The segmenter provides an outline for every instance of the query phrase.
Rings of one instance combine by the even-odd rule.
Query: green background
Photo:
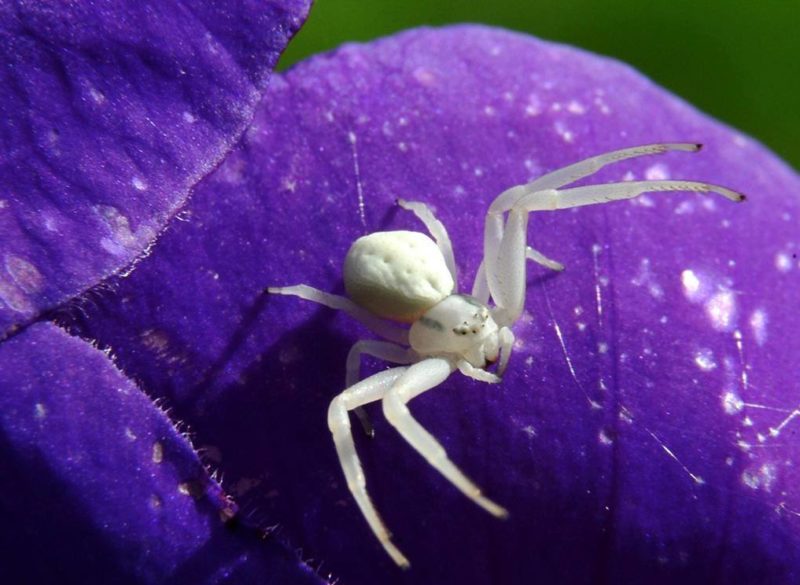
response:
[[[347,41],[366,41],[411,27],[467,22],[495,25],[530,33],[541,38],[563,42],[628,62],[651,78],[717,118],[761,140],[795,167],[800,169],[800,101],[797,90],[800,85],[800,0],[674,0],[668,1],[626,0],[528,0],[470,0],[458,2],[451,0],[317,0],[311,11],[310,17],[281,60],[281,70],[312,54],[330,50]]]

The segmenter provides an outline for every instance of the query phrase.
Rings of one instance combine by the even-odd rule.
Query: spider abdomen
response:
[[[388,231],[365,235],[354,242],[347,254],[344,265],[344,280],[347,294],[354,302],[377,316],[411,324],[426,311],[451,294],[454,288],[454,282],[441,252],[434,241],[422,233],[410,231]]]

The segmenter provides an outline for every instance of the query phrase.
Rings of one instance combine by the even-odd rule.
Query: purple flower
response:
[[[51,566],[131,575],[131,582],[241,582],[248,578],[312,580],[279,543],[298,547],[320,572],[348,583],[427,582],[795,582],[799,571],[800,496],[794,462],[800,387],[795,357],[799,351],[798,176],[754,141],[716,123],[616,62],[512,33],[478,27],[421,30],[312,59],[272,80],[242,140],[195,189],[180,215],[169,220],[197,178],[208,171],[250,116],[240,104],[241,121],[203,140],[176,126],[171,140],[127,168],[134,142],[164,136],[147,121],[147,109],[180,115],[184,106],[144,98],[106,148],[119,147],[79,177],[81,148],[70,147],[71,165],[2,166],[7,189],[39,189],[45,168],[76,191],[64,199],[64,209],[82,208],[51,252],[42,195],[18,196],[0,214],[26,227],[27,240],[2,227],[6,268],[0,279],[3,317],[15,330],[0,347],[4,460],[3,508],[14,520],[1,533],[20,559],[45,556]],[[518,343],[503,384],[491,387],[456,375],[409,405],[421,423],[441,440],[452,458],[512,515],[498,522],[470,503],[404,443],[373,407],[376,438],[356,437],[370,493],[412,566],[410,574],[397,570],[375,541],[345,487],[324,417],[331,398],[342,389],[346,351],[365,331],[347,317],[294,298],[264,296],[264,286],[304,283],[341,294],[341,264],[350,242],[367,231],[422,227],[393,203],[399,197],[431,203],[451,233],[464,289],[480,262],[483,218],[489,201],[504,189],[590,155],[627,146],[664,141],[699,141],[707,146],[700,154],[677,153],[621,163],[593,176],[590,183],[665,178],[702,180],[727,185],[750,195],[744,206],[713,197],[674,192],[572,211],[533,214],[529,233],[532,244],[568,267],[561,275],[531,267],[525,317],[515,326]],[[222,478],[222,493],[153,401],[190,429],[194,446]],[[102,143],[102,131],[89,114],[81,117],[86,144]],[[114,272],[125,272],[72,302],[64,301]],[[169,222],[146,258],[127,268]],[[46,159],[46,145],[25,143],[24,147]],[[159,167],[161,158],[195,162]],[[123,82],[119,103],[133,99]],[[196,153],[166,158],[200,144]],[[370,361],[365,375],[385,367]],[[255,103],[255,89],[238,99]]]

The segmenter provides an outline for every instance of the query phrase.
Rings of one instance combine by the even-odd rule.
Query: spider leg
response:
[[[355,448],[348,412],[364,404],[381,399],[392,385],[397,381],[408,368],[400,367],[380,372],[348,388],[332,400],[328,412],[328,425],[332,434],[340,464],[344,473],[347,485],[356,502],[374,534],[386,551],[399,566],[405,568],[409,567],[409,561],[390,540],[390,534],[377,512],[366,490],[366,482],[362,467]]]
[[[410,202],[402,199],[398,199],[397,204],[404,209],[410,211],[415,214],[417,218],[421,220],[436,242],[445,260],[446,265],[452,277],[456,287],[455,292],[457,292],[457,271],[452,244],[447,231],[442,222],[436,218],[429,206],[420,202]]]
[[[462,359],[457,361],[457,367],[462,374],[478,381],[488,383],[499,383],[503,380],[499,376],[482,368],[477,368],[464,359]]]
[[[485,269],[485,262],[482,261],[478,268],[472,290],[471,295],[485,304],[489,302],[490,294]],[[526,245],[526,259],[533,261],[540,265],[555,271],[563,271],[565,267],[560,263],[545,256],[540,252]]]
[[[509,325],[519,317],[523,310],[525,290],[525,245],[528,217],[529,212],[557,210],[632,198],[647,192],[715,192],[735,202],[744,201],[744,195],[717,185],[691,181],[632,181],[573,188],[561,190],[551,189],[527,194],[519,199],[509,213],[505,231],[496,257],[487,259],[487,279],[492,296],[499,308],[497,321],[499,325]]]
[[[272,294],[295,296],[320,304],[333,309],[343,311],[360,322],[371,331],[393,342],[408,345],[408,330],[392,325],[368,312],[345,297],[328,293],[304,284],[285,287],[268,287],[267,291]]]
[[[482,260],[477,270],[471,291],[471,295],[484,304],[488,304],[490,293],[487,280],[485,266],[485,261]]]
[[[411,399],[443,382],[455,368],[455,364],[445,358],[429,358],[410,366],[386,393],[382,401],[383,411],[388,421],[396,428],[403,438],[456,487],[470,499],[496,517],[505,518],[509,514],[506,510],[482,495],[480,489],[451,462],[444,449],[433,436],[424,429],[411,415],[406,405]]]
[[[508,364],[515,340],[515,336],[509,327],[502,327],[499,332],[500,344],[500,356],[497,370],[499,377],[503,375]]]
[[[539,201],[536,193],[526,195],[515,204],[515,209],[525,209],[529,211],[542,210],[562,209],[625,199],[630,199],[647,192],[695,192],[704,193],[715,192],[734,202],[740,202],[746,200],[744,195],[730,189],[717,185],[702,182],[673,180],[661,181],[634,181],[595,185],[558,190],[557,196],[550,201],[550,205],[545,207]]]
[[[523,196],[550,189],[556,189],[591,175],[610,164],[636,157],[661,154],[671,151],[696,152],[701,149],[701,145],[692,143],[664,143],[638,146],[604,153],[556,170],[542,176],[527,184],[512,187],[497,196],[490,206],[485,222],[484,243],[484,259],[496,259],[504,233],[503,213],[511,210]],[[563,265],[549,259],[531,248],[528,258],[555,270],[563,270]]]
[[[529,193],[551,189],[558,189],[564,186],[596,173],[607,165],[638,157],[645,156],[663,154],[670,151],[697,152],[701,150],[702,145],[694,143],[661,143],[637,146],[604,153],[555,170],[535,179],[527,184],[513,187],[500,194],[493,202],[490,207],[490,213],[500,213],[510,210],[519,198]]]
[[[550,259],[540,252],[528,245],[526,248],[526,259],[533,261],[542,266],[558,272],[563,271],[565,267],[563,264],[557,261]]]
[[[522,210],[515,210],[510,211],[504,234],[496,256],[486,258],[486,276],[491,296],[496,305],[493,316],[500,327],[509,326],[517,320],[523,311],[526,288],[525,256],[527,231],[528,213]],[[545,193],[557,193],[553,190]]]
[[[414,362],[417,358],[416,354],[412,349],[403,347],[390,342],[371,340],[360,340],[352,346],[347,356],[345,389],[350,388],[358,382],[360,377],[360,364],[361,356],[365,354],[396,364],[408,364]],[[370,437],[374,437],[374,429],[367,413],[362,407],[358,405],[354,410],[366,435]]]

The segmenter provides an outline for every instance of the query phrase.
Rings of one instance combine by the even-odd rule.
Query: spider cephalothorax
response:
[[[271,293],[293,295],[347,312],[387,341],[359,340],[348,354],[345,390],[331,401],[327,420],[349,488],[376,537],[398,566],[409,567],[408,559],[396,547],[367,494],[365,480],[353,441],[348,412],[354,409],[369,434],[372,428],[360,407],[381,399],[385,416],[407,442],[468,497],[497,517],[507,517],[507,511],[481,494],[481,490],[451,462],[442,446],[412,417],[405,403],[441,383],[456,369],[467,376],[489,383],[498,383],[507,366],[514,340],[511,328],[523,312],[526,289],[526,258],[556,271],[564,267],[525,244],[529,212],[561,209],[633,198],[645,192],[689,191],[718,193],[733,201],[743,201],[745,196],[721,186],[691,181],[635,181],[568,188],[562,187],[595,173],[605,165],[634,157],[674,151],[697,152],[701,145],[680,143],[647,145],[605,153],[554,171],[525,185],[515,186],[500,194],[491,204],[486,216],[483,260],[478,269],[470,296],[458,293],[455,258],[447,231],[424,203],[399,201],[400,206],[415,213],[433,237],[410,231],[377,232],[357,239],[345,259],[344,280],[349,298],[326,293],[305,285],[268,288]],[[361,353],[404,366],[384,370],[364,380],[358,380]],[[485,368],[497,361],[496,374]],[[409,329],[388,322],[411,323]]]

